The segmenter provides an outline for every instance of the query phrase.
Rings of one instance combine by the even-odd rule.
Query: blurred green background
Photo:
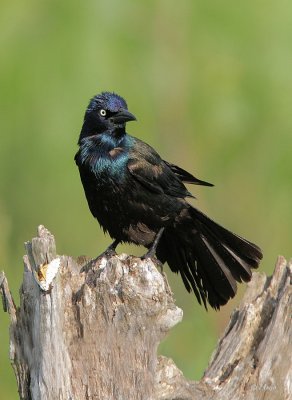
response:
[[[138,122],[129,124],[127,131],[152,144],[164,158],[180,165],[199,177],[215,184],[213,189],[196,187],[191,189],[198,199],[195,203],[217,221],[260,245],[265,253],[260,270],[271,273],[278,254],[291,256],[292,138],[292,79],[292,26],[291,21],[292,3],[287,1],[193,1],[152,0],[52,1],[1,2],[0,24],[1,28],[0,104],[1,110],[0,128],[0,268],[4,269],[17,303],[22,274],[23,242],[35,235],[37,225],[43,224],[55,234],[59,254],[97,256],[110,242],[90,214],[73,158],[84,112],[90,97],[102,90],[113,90],[125,97],[131,110],[138,118]],[[239,302],[244,286],[236,298],[219,312],[206,312],[196,304],[194,296],[188,295],[177,277],[168,273],[178,304],[184,311],[184,319],[160,346],[161,353],[172,357],[188,378],[200,379],[220,333],[224,329],[232,309]],[[0,385],[1,399],[10,400],[18,398],[15,380],[8,358],[8,315],[0,312]],[[119,250],[143,255],[143,249],[120,246]]]

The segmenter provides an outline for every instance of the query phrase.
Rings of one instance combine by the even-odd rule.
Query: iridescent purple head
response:
[[[108,92],[103,92],[97,95],[92,98],[87,108],[84,118],[84,122],[79,140],[84,137],[99,134],[105,132],[109,132],[113,134],[121,134],[125,129],[126,122],[136,120],[135,116],[128,111],[126,101],[117,94]]]
[[[87,112],[89,112],[102,108],[111,112],[117,112],[122,109],[128,110],[127,109],[127,104],[125,100],[120,96],[114,93],[106,92],[101,92],[103,93],[97,95],[92,98],[87,109]]]

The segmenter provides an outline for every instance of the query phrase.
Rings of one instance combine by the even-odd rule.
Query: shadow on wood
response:
[[[9,312],[11,320],[10,331],[10,357],[16,376],[21,399],[46,400],[79,400],[86,399],[131,400],[248,399],[291,399],[292,393],[292,330],[291,317],[292,311],[291,268],[283,258],[279,257],[273,276],[268,278],[263,274],[254,273],[240,306],[235,310],[200,382],[187,381],[171,360],[157,355],[158,344],[170,329],[182,319],[182,312],[175,304],[165,277],[159,273],[151,260],[144,260],[123,254],[96,262],[80,258],[76,261],[68,256],[57,256],[54,237],[41,225],[37,237],[26,243],[27,254],[24,258],[24,275],[20,293],[21,303],[19,308],[15,307],[4,272],[0,277],[0,284],[3,300],[4,310]]]

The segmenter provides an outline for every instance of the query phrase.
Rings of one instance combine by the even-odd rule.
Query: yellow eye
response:
[[[99,112],[101,116],[105,117],[106,115],[106,110],[102,109],[99,111]]]

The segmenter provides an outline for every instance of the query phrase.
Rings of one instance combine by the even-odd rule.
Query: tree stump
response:
[[[54,238],[46,228],[39,226],[38,236],[25,244],[27,253],[24,257],[24,275],[20,293],[20,307],[15,306],[5,275],[0,274],[0,281],[4,310],[9,312],[11,320],[10,331],[10,356],[17,380],[20,398],[27,400],[100,400],[197,400],[266,399],[277,400],[292,399],[292,292],[291,285],[292,265],[279,256],[273,276],[268,278],[264,274],[254,273],[240,306],[232,314],[229,323],[200,382],[187,381],[171,359],[157,355],[158,344],[170,329],[182,319],[182,310],[175,306],[171,291],[164,275],[159,273],[154,262],[123,254],[98,260],[88,260],[84,257],[75,260],[67,256],[57,256]]]

